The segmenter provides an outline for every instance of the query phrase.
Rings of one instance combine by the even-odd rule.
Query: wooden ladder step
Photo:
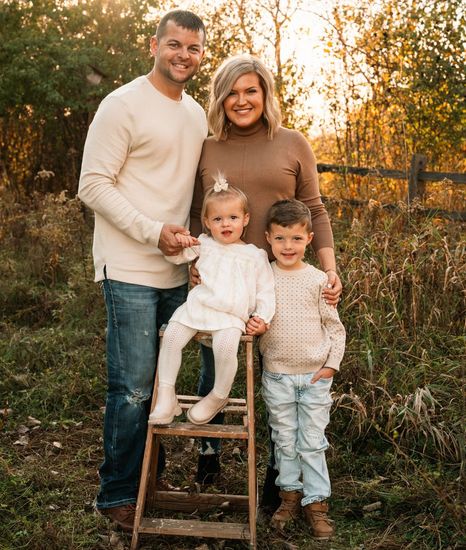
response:
[[[203,398],[199,396],[185,395],[177,395],[177,398],[179,402],[180,402],[184,401],[193,403],[202,399]],[[238,405],[243,404],[241,405],[246,405],[246,400],[243,398],[231,398],[231,396],[228,400],[228,404],[234,404]]]
[[[224,539],[231,539],[248,540],[251,538],[248,524],[223,522],[210,522],[194,520],[182,520],[159,518],[142,518],[138,531],[139,533],[190,536],[201,538],[204,537],[210,537]]]
[[[202,437],[234,439],[248,439],[248,430],[247,426],[237,425],[223,425],[215,424],[197,425],[190,423],[177,423],[175,422],[166,426],[161,426],[151,425],[152,433],[168,436],[197,437]]]
[[[212,334],[208,332],[204,332],[200,331],[192,338],[197,341],[202,343],[207,342],[211,342],[212,340]],[[242,342],[253,342],[254,337],[250,335],[247,335],[243,334],[240,338],[241,343]],[[160,330],[159,332],[160,336],[163,336],[166,325],[163,325]]]
[[[228,403],[221,412],[228,413],[236,413],[247,414],[247,404],[245,399],[241,398],[229,398]],[[202,397],[196,396],[178,395],[177,398],[180,406],[183,410],[187,410],[194,404],[202,399]]]
[[[157,510],[173,510],[185,512],[204,512],[216,510],[229,511],[247,512],[249,508],[249,496],[243,495],[200,493],[193,493],[177,491],[157,491],[155,494],[155,506]]]

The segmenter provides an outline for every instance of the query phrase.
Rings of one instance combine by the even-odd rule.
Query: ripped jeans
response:
[[[303,491],[302,507],[314,502],[322,501],[330,496],[331,490],[325,455],[328,444],[324,431],[329,421],[329,415],[332,402],[330,391],[332,379],[321,379],[310,385],[314,373],[290,375],[273,373],[264,370],[262,376],[262,392],[268,414],[268,419],[275,450],[275,458],[279,473],[276,483],[282,491]]]
[[[98,508],[108,508],[136,502],[140,472],[145,444],[148,417],[153,386],[158,349],[158,331],[163,324],[167,323],[174,312],[186,299],[187,284],[171,289],[160,289],[105,279],[102,284],[107,313],[107,356],[108,386],[104,427],[104,460],[99,470],[101,486],[96,503]],[[159,462],[159,473],[164,470],[164,457],[162,453]]]

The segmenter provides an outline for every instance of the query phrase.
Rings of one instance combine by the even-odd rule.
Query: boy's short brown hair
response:
[[[286,227],[297,224],[304,225],[309,233],[312,231],[312,225],[311,214],[308,207],[303,203],[296,199],[284,199],[274,203],[267,213],[266,224],[267,231],[270,231],[272,223],[274,224]]]

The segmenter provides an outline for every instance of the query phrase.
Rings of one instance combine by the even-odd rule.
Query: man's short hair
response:
[[[270,231],[272,223],[284,227],[288,227],[297,224],[305,226],[308,232],[312,232],[312,225],[311,214],[308,207],[300,201],[295,199],[284,199],[274,203],[267,213],[266,224],[267,231]]]
[[[189,30],[197,32],[202,31],[203,35],[203,43],[205,43],[206,33],[205,27],[203,21],[195,14],[186,10],[173,10],[163,16],[156,30],[156,37],[159,41],[165,34],[168,21],[173,21],[176,25]]]

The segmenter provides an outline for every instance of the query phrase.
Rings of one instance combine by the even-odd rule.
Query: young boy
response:
[[[291,521],[297,518],[302,507],[305,520],[310,526],[313,536],[318,539],[328,539],[334,534],[333,522],[327,517],[328,505],[325,500],[331,493],[325,454],[328,444],[324,432],[329,420],[329,413],[332,402],[330,392],[333,376],[338,370],[344,353],[345,330],[339,319],[336,309],[326,304],[322,297],[322,290],[327,281],[326,274],[303,261],[306,249],[313,237],[311,219],[308,208],[299,201],[293,199],[276,202],[268,212],[266,236],[276,259],[272,266],[275,278],[276,300],[276,313],[267,332],[260,339],[260,349],[263,359],[262,390],[268,413],[279,474],[275,483],[280,487],[281,504],[272,517],[272,526],[281,530]]]

